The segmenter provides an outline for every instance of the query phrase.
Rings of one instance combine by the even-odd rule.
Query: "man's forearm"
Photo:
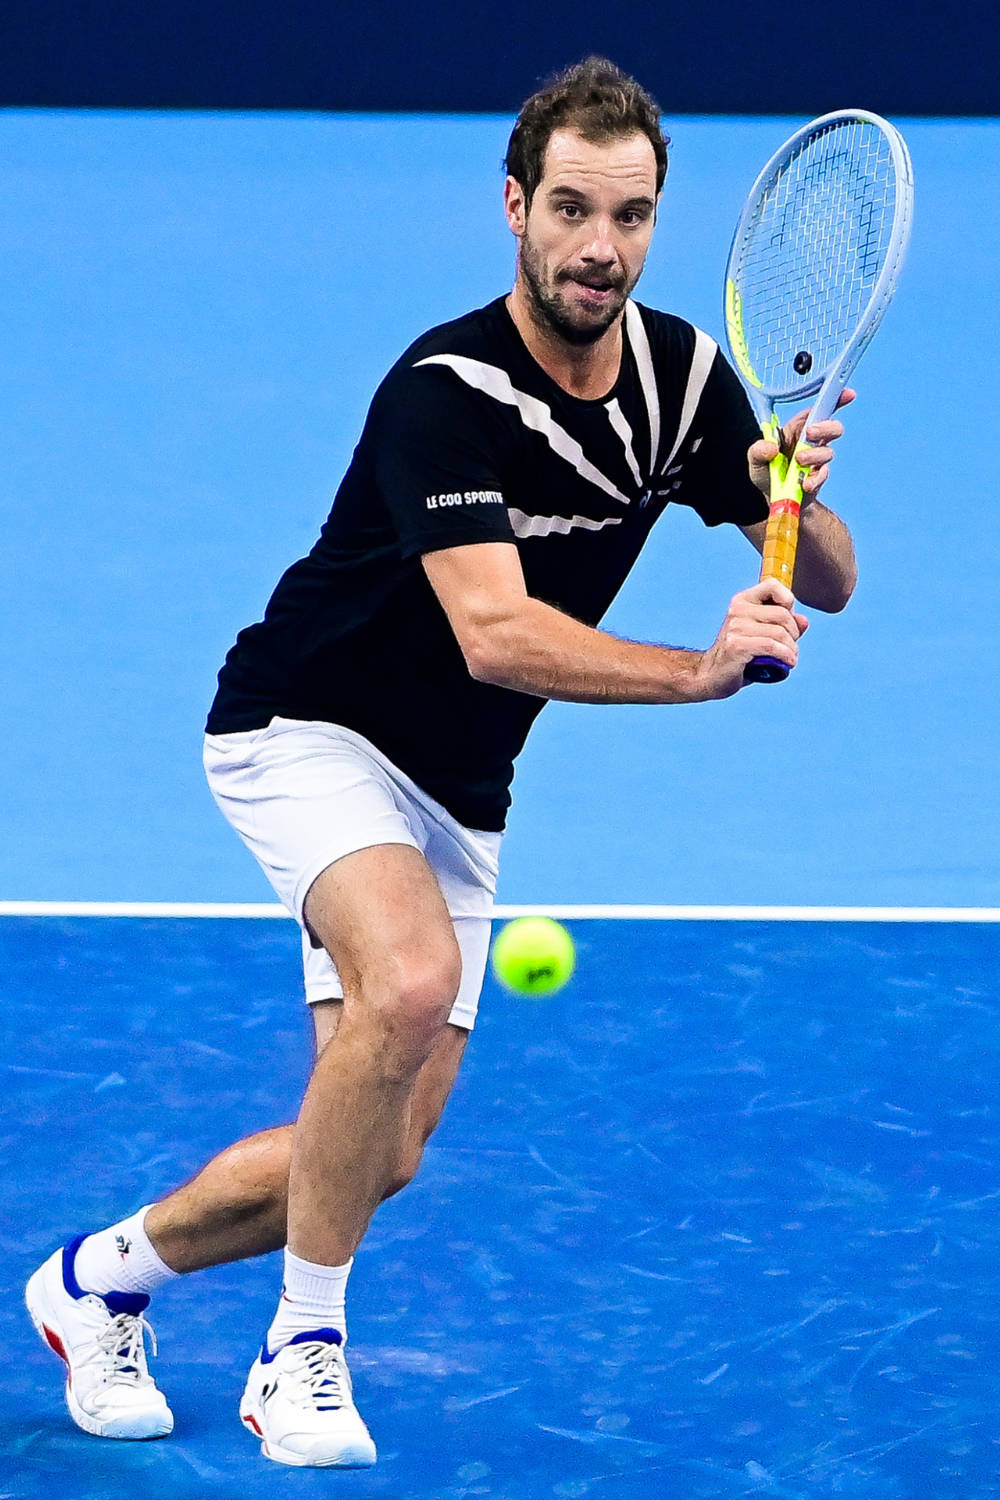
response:
[[[704,652],[623,640],[582,623],[537,599],[526,598],[516,612],[493,622],[483,634],[481,646],[466,655],[473,676],[482,681],[551,699],[585,703],[627,703],[664,704],[699,701],[711,696],[698,677]]]

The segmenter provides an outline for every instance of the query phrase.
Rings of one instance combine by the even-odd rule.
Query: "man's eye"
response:
[[[571,219],[575,219],[580,216],[581,211],[578,205],[566,203],[560,206],[559,212],[565,217]]]

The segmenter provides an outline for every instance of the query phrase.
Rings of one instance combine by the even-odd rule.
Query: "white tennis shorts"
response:
[[[349,853],[384,844],[406,844],[421,851],[436,876],[453,922],[462,960],[461,986],[449,1018],[453,1025],[473,1029],[488,954],[501,833],[466,829],[363,737],[336,724],[276,718],[263,730],[205,736],[204,763],[210,789],[223,814],[249,847],[281,900],[301,926],[306,999],[310,1003],[343,996],[334,964],[324,949],[315,947],[304,925],[303,906],[310,887],[324,869]]]

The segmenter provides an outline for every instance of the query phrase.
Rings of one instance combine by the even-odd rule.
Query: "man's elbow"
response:
[[[460,642],[463,656],[470,675],[474,681],[488,684],[494,682],[495,662],[494,653],[490,650],[486,642],[478,638]]]
[[[854,581],[840,593],[829,604],[820,607],[825,609],[826,612],[831,614],[840,613],[845,609],[853,595],[856,583],[856,576]]]
[[[505,649],[500,638],[502,633],[493,626],[466,629],[459,638],[459,644],[470,676],[477,682],[498,686],[507,686],[510,653]]]
[[[845,609],[855,590],[858,576],[855,564],[850,571],[833,580],[827,579],[820,584],[796,592],[799,602],[808,608],[817,609],[825,613],[833,614],[841,612]]]

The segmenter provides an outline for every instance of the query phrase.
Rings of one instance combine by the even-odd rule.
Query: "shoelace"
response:
[[[345,1389],[349,1398],[350,1378],[337,1345],[323,1341],[296,1346],[299,1353],[297,1374],[304,1376],[297,1388],[290,1392],[291,1399],[302,1405],[311,1404],[318,1410],[330,1410],[345,1406]]]
[[[88,1362],[108,1364],[107,1378],[111,1383],[145,1384],[151,1380],[146,1365],[144,1333],[149,1333],[153,1354],[157,1353],[156,1336],[150,1324],[140,1315],[122,1313],[114,1316],[96,1339],[96,1347]]]

